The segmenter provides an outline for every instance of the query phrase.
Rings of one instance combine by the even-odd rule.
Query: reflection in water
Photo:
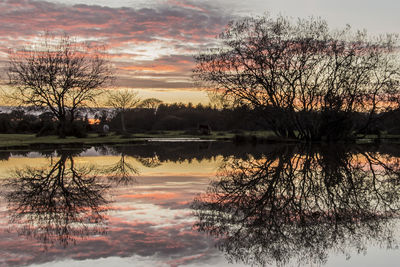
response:
[[[154,168],[162,165],[161,161],[160,161],[158,156],[154,151],[154,154],[152,156],[148,157],[137,157],[137,160],[144,166],[148,168]]]
[[[308,263],[324,264],[327,260],[328,251],[343,252],[350,258],[350,251],[354,249],[358,252],[365,251],[368,244],[372,242],[394,248],[396,241],[393,237],[394,219],[399,214],[400,202],[400,171],[399,160],[378,153],[366,152],[353,152],[337,147],[324,147],[315,149],[284,146],[270,151],[261,159],[250,158],[246,160],[232,158],[224,163],[216,180],[212,183],[207,192],[196,198],[192,205],[197,221],[194,228],[219,238],[218,246],[230,261],[238,261],[248,264],[263,265],[275,262],[278,266],[295,262],[301,265]]]
[[[127,156],[123,153],[122,153],[119,160],[114,164],[110,166],[105,168],[102,172],[107,175],[109,180],[114,183],[118,185],[121,184],[126,185],[135,182],[135,178],[139,173],[138,169],[134,166],[127,160]]]
[[[59,242],[64,247],[73,242],[80,238],[105,233],[106,220],[104,214],[105,206],[108,202],[103,196],[108,186],[99,182],[96,178],[94,167],[82,166],[75,166],[73,154],[61,150],[59,159],[55,161],[47,168],[34,168],[28,167],[15,170],[11,178],[6,180],[5,187],[6,191],[5,196],[8,202],[8,208],[10,215],[10,223],[16,226],[19,234],[39,239],[45,246]]]
[[[134,158],[127,155],[127,151],[124,149],[120,150],[120,159],[114,164],[103,169],[103,173],[108,177],[109,181],[117,185],[121,184],[126,185],[136,182],[135,177],[140,174],[138,168],[133,165],[133,164],[128,160]],[[136,156],[135,159],[140,162],[142,166],[149,168],[154,168],[162,165],[158,158],[157,154],[155,153],[151,156],[144,157]]]
[[[55,150],[32,152],[51,158],[51,164],[45,168],[27,167],[15,169],[11,174],[11,178],[2,182],[3,194],[8,204],[9,223],[13,228],[11,232],[17,231],[21,235],[31,237],[39,241],[46,247],[59,244],[65,247],[79,239],[106,233],[107,218],[106,214],[108,201],[105,196],[109,189],[121,185],[129,185],[134,182],[139,170],[130,159],[135,158],[143,167],[152,168],[160,166],[171,158],[173,161],[182,160],[181,156],[186,147],[182,148],[171,146],[156,146],[151,148],[135,147],[99,147],[94,150],[104,154],[117,154],[120,158],[115,164],[100,167],[76,165],[74,157],[86,152],[85,149],[71,151]],[[5,152],[3,157],[7,160],[12,155],[27,157],[31,153],[26,151],[19,152]],[[154,150],[161,149],[164,154],[162,162]],[[191,157],[197,156],[192,152]],[[188,150],[193,152],[193,148]],[[57,155],[57,159],[52,158]]]
[[[94,148],[69,153],[65,151],[9,152],[10,161],[2,161],[3,170],[20,165],[22,161],[32,167],[16,170],[3,189],[8,205],[8,211],[0,204],[0,214],[4,215],[0,229],[1,241],[0,262],[14,266],[44,263],[66,265],[65,261],[83,260],[92,266],[101,259],[112,265],[135,262],[138,266],[179,265],[195,265],[226,266],[225,257],[214,248],[214,238],[208,238],[204,232],[217,236],[219,247],[231,261],[256,265],[271,263],[322,263],[336,251],[350,255],[368,249],[371,257],[371,244],[393,247],[398,244],[392,233],[398,229],[399,193],[399,149],[394,146],[381,146],[378,154],[375,147],[365,147],[361,150],[326,147],[312,148],[261,146],[239,146],[215,142],[208,147],[190,144],[137,145],[133,146]],[[208,180],[222,161],[224,161],[217,180],[213,183],[208,192],[198,197],[193,204],[196,217],[192,217],[189,207],[195,193],[205,190]],[[46,168],[33,168],[51,160],[42,156],[53,157],[52,165]],[[136,178],[140,170],[141,178],[126,181],[122,177]],[[37,240],[45,244],[46,253],[40,253],[42,247]],[[395,267],[396,259],[388,257],[385,261],[391,261]],[[196,227],[203,232],[193,231],[192,226],[197,221]],[[7,211],[12,219],[7,226]],[[96,167],[87,166],[84,162],[92,162]],[[15,238],[16,231],[25,236]]]

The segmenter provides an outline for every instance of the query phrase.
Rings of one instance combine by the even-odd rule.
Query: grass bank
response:
[[[126,135],[118,135],[112,132],[106,136],[100,136],[97,134],[90,134],[84,138],[68,137],[63,139],[56,136],[49,136],[37,137],[33,134],[0,134],[0,149],[21,149],[33,147],[36,148],[42,148],[58,146],[79,146],[86,145],[91,146],[96,145],[113,144],[138,143],[145,142],[152,138],[199,138],[205,140],[230,141],[238,143],[245,143],[288,142],[296,140],[283,140],[278,138],[270,131],[240,131],[238,132],[216,131],[209,135],[193,135],[183,131],[163,131],[161,132],[137,133]],[[380,142],[389,143],[400,143],[400,135],[383,135],[379,136],[373,135],[370,135],[357,138],[354,142],[359,144]]]
[[[161,132],[141,133],[137,133],[126,135],[118,135],[111,133],[106,136],[100,136],[97,134],[90,134],[84,138],[68,137],[63,139],[56,136],[49,136],[37,137],[33,134],[0,134],[0,148],[3,149],[23,148],[36,147],[34,148],[42,147],[75,145],[94,145],[113,144],[136,143],[145,142],[151,138],[198,138],[206,140],[216,140],[221,141],[234,140],[238,135],[238,133],[228,132],[214,132],[209,135],[194,135],[188,134],[183,131],[163,131]],[[259,138],[270,137],[273,133],[266,131],[257,131],[249,133],[245,132],[239,133],[248,136],[253,135]]]

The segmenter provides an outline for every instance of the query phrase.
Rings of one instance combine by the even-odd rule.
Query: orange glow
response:
[[[121,67],[119,68],[123,70],[134,71],[143,71],[166,72],[172,72],[180,70],[180,67],[178,66],[166,65],[158,65],[156,66],[133,66]]]
[[[98,119],[93,118],[89,118],[88,121],[89,124],[92,125],[96,125],[100,124],[100,120]]]

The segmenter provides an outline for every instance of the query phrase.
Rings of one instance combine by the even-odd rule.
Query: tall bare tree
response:
[[[154,113],[154,115],[156,115],[158,108],[163,102],[163,101],[156,98],[147,98],[141,102],[139,106],[143,108],[152,109]]]
[[[399,71],[400,67],[396,50],[397,37],[391,34],[377,38],[369,38],[365,32],[352,32],[349,27],[340,31],[331,31],[324,20],[317,19],[299,20],[295,23],[284,17],[273,18],[267,16],[258,18],[246,18],[230,24],[220,36],[220,46],[202,53],[195,57],[197,64],[194,70],[194,77],[202,86],[213,89],[232,102],[250,106],[263,112],[266,119],[278,136],[311,140],[326,138],[331,139],[340,139],[348,137],[355,130],[351,120],[353,112],[363,112],[368,114],[364,127],[367,127],[378,112],[396,107],[399,90]]]
[[[21,105],[32,106],[51,111],[59,122],[59,135],[62,137],[66,136],[68,127],[75,119],[78,108],[94,102],[101,91],[97,90],[107,85],[112,81],[113,77],[112,67],[105,55],[104,50],[91,47],[87,44],[76,41],[67,35],[61,36],[51,36],[46,33],[41,39],[39,44],[19,50],[9,52],[9,61],[8,74],[10,86],[15,90],[9,96]]]
[[[121,126],[122,130],[125,134],[126,130],[125,121],[125,112],[131,109],[136,107],[139,104],[141,100],[138,96],[138,93],[127,89],[123,90],[119,90],[111,91],[108,94],[108,98],[106,104],[106,105],[111,107],[115,109],[120,115],[121,121]]]

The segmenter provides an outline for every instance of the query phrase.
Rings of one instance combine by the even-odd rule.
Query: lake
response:
[[[316,266],[397,266],[400,261],[399,245],[400,235],[400,146],[387,144],[377,145],[326,145],[322,146],[262,144],[258,145],[237,145],[227,142],[150,142],[146,144],[77,148],[63,148],[32,151],[0,151],[1,194],[0,199],[0,266]]]

